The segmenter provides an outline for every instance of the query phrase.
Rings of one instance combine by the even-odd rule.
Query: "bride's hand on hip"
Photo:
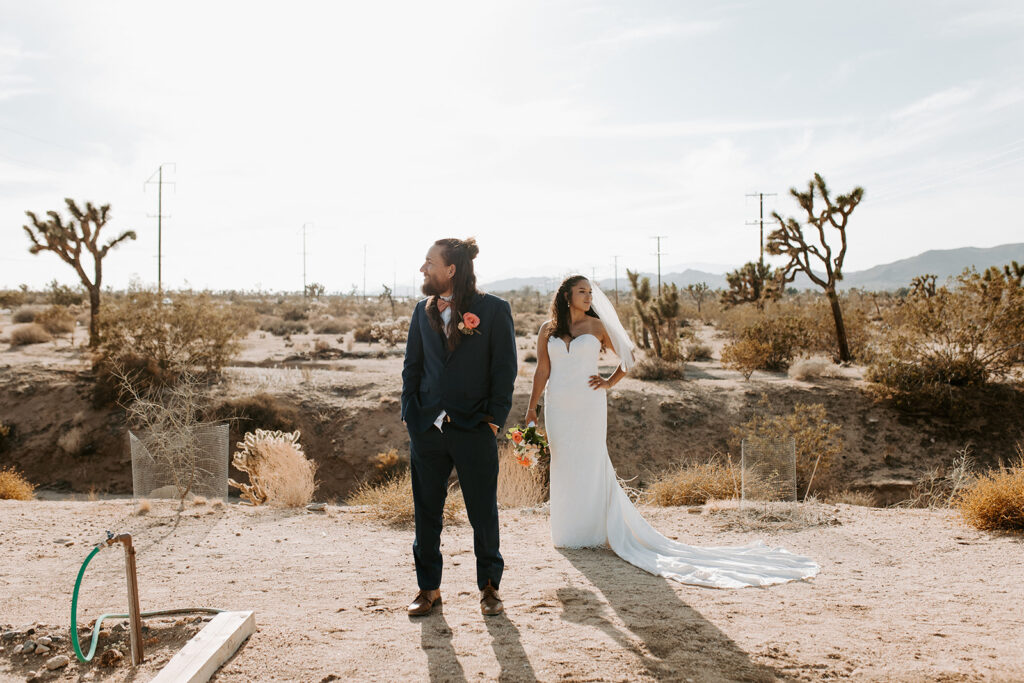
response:
[[[603,389],[607,390],[611,388],[610,383],[605,379],[597,374],[590,376],[589,381],[588,381],[591,388],[595,390]]]

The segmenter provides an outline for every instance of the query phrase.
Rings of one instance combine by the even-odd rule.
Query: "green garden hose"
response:
[[[103,544],[97,544],[89,554],[82,565],[78,573],[74,588],[71,607],[70,635],[74,651],[78,660],[83,663],[88,663],[93,659],[97,646],[100,629],[103,621],[110,618],[128,618],[130,614],[116,614],[112,613],[104,614],[97,618],[93,627],[90,646],[88,654],[83,654],[79,643],[77,623],[77,605],[79,590],[86,568],[95,555],[102,549]],[[197,613],[217,614],[224,610],[214,608],[182,608],[176,609],[153,611],[141,613],[141,617]]]

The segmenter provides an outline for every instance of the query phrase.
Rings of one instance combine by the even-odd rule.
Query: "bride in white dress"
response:
[[[564,280],[552,303],[552,319],[540,328],[537,350],[538,361],[526,421],[537,423],[536,408],[541,392],[545,392],[544,410],[546,433],[551,451],[550,476],[550,528],[554,546],[572,548],[609,546],[619,557],[653,574],[689,584],[721,588],[770,585],[815,576],[819,567],[812,559],[758,543],[737,547],[694,547],[668,539],[646,522],[621,488],[608,455],[606,440],[607,416],[607,390],[624,377],[633,364],[633,346],[606,296],[583,276],[574,276]],[[598,374],[599,353],[612,346],[621,363],[607,380]]]

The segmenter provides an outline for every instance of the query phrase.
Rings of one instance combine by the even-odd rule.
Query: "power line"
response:
[[[312,223],[304,223],[302,227],[303,248],[302,252],[303,260],[303,297],[306,298],[308,293],[307,278],[307,269],[306,265],[307,253],[307,242],[306,238],[307,234],[307,226],[312,225]]]
[[[614,287],[615,303],[617,306],[619,302],[618,297],[618,274],[617,263],[620,256],[618,255],[613,255],[614,271]]]
[[[144,191],[148,185],[153,183],[153,175],[157,176],[158,194],[158,212],[155,217],[158,219],[158,292],[162,301],[162,218],[165,217],[162,213],[162,188],[164,184],[176,186],[176,182],[169,182],[165,183],[163,180],[163,172],[164,166],[172,166],[176,172],[176,162],[162,163],[144,184]],[[149,215],[150,218],[155,216]]]
[[[748,197],[758,197],[760,206],[760,216],[758,221],[747,221],[746,225],[760,225],[760,238],[759,242],[760,250],[760,256],[759,260],[762,271],[764,267],[764,233],[763,226],[764,222],[763,201],[764,197],[778,196],[776,193],[766,193],[759,192],[745,195]]]
[[[658,296],[661,297],[661,256],[665,254],[661,249],[661,239],[667,239],[667,236],[654,236],[650,238],[657,240],[657,250],[656,254],[657,258],[657,278]]]

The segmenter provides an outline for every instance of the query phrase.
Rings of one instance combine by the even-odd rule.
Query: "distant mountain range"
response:
[[[893,290],[908,286],[913,277],[926,273],[936,275],[940,283],[973,265],[980,272],[991,266],[1002,266],[1013,261],[1024,263],[1024,242],[985,248],[968,247],[944,250],[928,250],[916,256],[880,265],[865,270],[846,272],[839,289],[861,288],[874,291]],[[678,287],[705,282],[713,289],[723,289],[728,286],[724,274],[688,268],[679,272],[662,273],[662,283],[675,283]],[[501,279],[481,285],[485,290],[497,292],[518,290],[527,287],[544,292],[551,292],[559,284],[555,278],[534,277]],[[791,286],[801,289],[817,287],[805,276],[799,276]],[[615,284],[612,278],[598,281],[602,289],[611,290]],[[629,288],[624,270],[617,283],[620,289]],[[656,273],[645,273],[653,283],[656,281]]]

